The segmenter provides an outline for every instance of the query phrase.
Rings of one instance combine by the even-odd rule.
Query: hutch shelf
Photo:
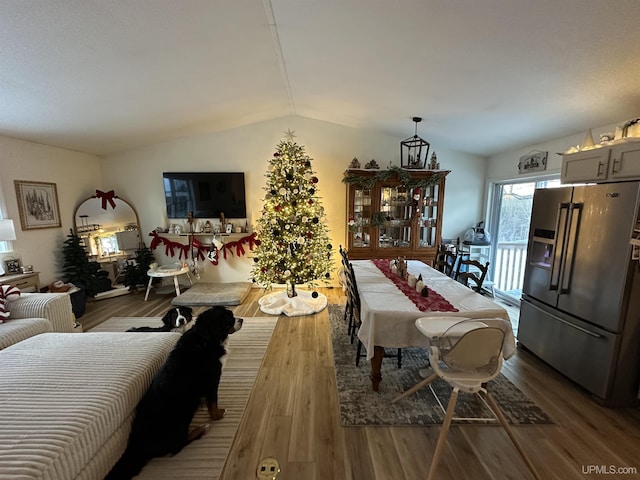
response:
[[[348,222],[346,243],[350,259],[390,258],[403,256],[409,259],[419,259],[431,265],[441,241],[441,229],[444,200],[445,180],[450,171],[438,170],[415,170],[393,167],[387,170],[370,170],[350,169],[345,171],[343,181],[347,186],[347,214]]]

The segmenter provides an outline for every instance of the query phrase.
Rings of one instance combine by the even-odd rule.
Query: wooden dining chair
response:
[[[349,285],[350,279],[349,270],[351,269],[351,265],[348,260],[348,256],[347,251],[343,249],[342,245],[340,244],[339,249],[341,257],[341,261],[342,265],[340,273],[340,280],[343,286],[347,299],[345,304],[345,308],[343,316],[343,320],[348,326],[348,334],[351,335],[353,310],[352,301],[349,292]]]
[[[472,289],[478,293],[482,293],[482,286],[487,275],[490,262],[483,264],[474,259],[466,258],[459,258],[455,276],[456,280]]]
[[[356,366],[359,366],[360,358],[366,354],[363,350],[363,345],[357,335],[358,330],[361,325],[361,305],[355,273],[351,264],[349,264],[350,268],[349,270],[351,278],[349,283],[352,306],[352,325],[350,329],[351,343],[353,344],[357,339],[356,360]],[[402,364],[402,349],[398,348],[394,354],[390,352],[391,349],[385,349],[384,358],[396,358],[398,368],[401,368]]]
[[[456,263],[458,258],[458,255],[448,250],[441,249],[436,256],[433,262],[433,268],[441,272],[450,277],[453,277],[457,267]]]

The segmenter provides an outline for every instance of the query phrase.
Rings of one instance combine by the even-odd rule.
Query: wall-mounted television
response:
[[[186,218],[191,211],[195,218],[219,218],[222,212],[226,218],[246,218],[246,206],[244,176],[244,172],[163,172],[163,180],[167,213],[168,218]]]

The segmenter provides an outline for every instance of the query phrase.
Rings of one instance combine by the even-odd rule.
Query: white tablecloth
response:
[[[408,273],[416,276],[421,275],[426,286],[440,294],[459,311],[454,312],[420,311],[413,301],[409,298],[369,260],[352,260],[361,302],[361,312],[362,324],[357,335],[366,348],[368,361],[373,357],[374,346],[380,346],[396,348],[415,346],[429,348],[429,340],[415,327],[415,320],[422,317],[500,318],[509,320],[508,312],[493,300],[481,295],[432,268],[420,261],[408,260]],[[515,352],[515,339],[511,330],[507,335],[504,354],[507,359]]]

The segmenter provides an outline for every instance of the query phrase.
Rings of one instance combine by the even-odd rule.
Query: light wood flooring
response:
[[[256,478],[256,466],[264,457],[276,457],[282,469],[278,479],[291,480],[387,480],[426,479],[440,427],[341,427],[339,419],[327,309],[315,315],[300,317],[280,317],[237,434],[220,478],[226,480],[248,480]],[[524,446],[543,479],[640,479],[640,412],[638,408],[610,409],[599,406],[587,394],[524,350],[520,349],[505,365],[502,372],[552,417],[556,424],[514,427],[515,433]],[[437,478],[441,480],[525,479],[532,478],[502,428],[494,425],[453,425],[439,465]],[[146,303],[142,292],[128,295],[89,303],[86,314],[79,319],[86,329],[113,316],[161,316],[170,305],[171,297],[152,294]],[[263,291],[254,288],[244,303],[234,309],[237,316],[265,316],[256,305]],[[320,289],[334,305],[345,303],[341,289]]]

